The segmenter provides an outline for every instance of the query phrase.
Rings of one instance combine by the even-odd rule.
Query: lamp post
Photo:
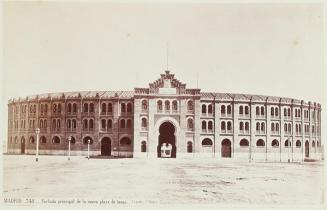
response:
[[[290,163],[290,136],[288,139],[288,163]]]
[[[70,160],[70,145],[72,137],[70,135],[68,138],[68,160]]]
[[[88,139],[88,161],[90,157],[89,151],[90,153],[89,149],[90,151],[90,139]]]
[[[36,162],[38,162],[38,158],[39,148],[39,139],[40,129],[38,128],[37,127],[35,131],[36,133]]]

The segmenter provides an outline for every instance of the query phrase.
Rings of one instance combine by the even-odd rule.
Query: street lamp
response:
[[[70,145],[72,138],[70,135],[68,138],[68,160],[70,160]]]
[[[35,131],[36,133],[36,162],[38,162],[38,158],[39,148],[39,139],[40,129],[38,128],[37,127]]]
[[[88,161],[90,157],[89,151],[90,153],[89,149],[90,151],[90,141],[92,140],[88,139]]]

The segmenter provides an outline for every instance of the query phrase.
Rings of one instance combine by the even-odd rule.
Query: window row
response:
[[[165,111],[170,111],[171,108],[173,111],[177,111],[178,109],[178,104],[176,100],[172,101],[172,102],[171,104],[169,100],[164,101],[164,103],[163,105],[163,101],[159,100],[157,102],[157,110],[158,112],[162,112],[163,111],[163,107]],[[162,106],[164,105],[164,107]]]
[[[256,116],[265,116],[265,107],[263,106],[256,106]]]

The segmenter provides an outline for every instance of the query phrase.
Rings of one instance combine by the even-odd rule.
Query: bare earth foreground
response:
[[[323,162],[309,163],[257,163],[239,162],[230,160],[200,159],[92,159],[88,160],[84,157],[72,157],[69,162],[65,156],[40,156],[39,162],[35,162],[35,156],[25,156],[3,155],[3,162],[4,168],[3,173],[3,199],[16,199],[14,203],[23,205],[29,202],[36,204],[57,203],[71,203],[76,204],[86,202],[96,205],[106,205],[119,204],[124,205],[153,204],[252,204],[320,205],[324,203],[324,167]],[[31,198],[30,202],[24,198]]]

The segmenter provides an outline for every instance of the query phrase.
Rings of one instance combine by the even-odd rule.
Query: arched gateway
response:
[[[158,157],[171,158],[176,158],[176,143],[175,132],[175,128],[173,124],[169,122],[165,122],[161,124],[159,128],[159,133],[157,149],[157,155]]]

